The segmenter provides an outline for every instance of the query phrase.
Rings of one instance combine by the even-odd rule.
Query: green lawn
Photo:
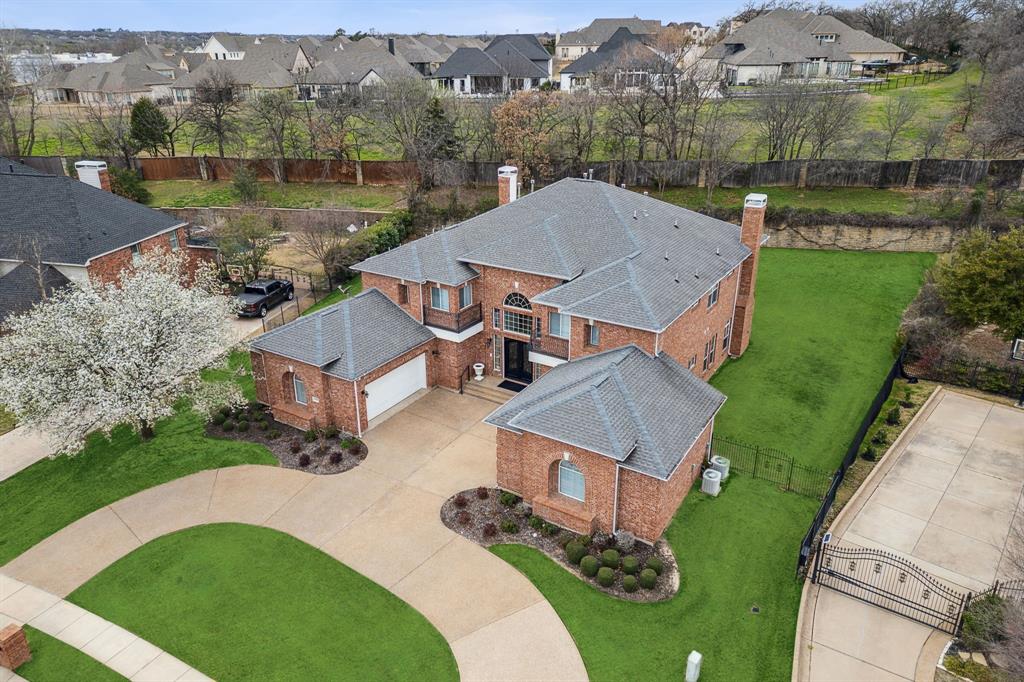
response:
[[[702,681],[789,680],[801,584],[794,579],[799,544],[819,503],[815,499],[782,492],[766,482],[736,474],[716,500],[692,490],[665,534],[681,564],[681,594],[663,604],[641,605],[621,602],[595,591],[529,547],[499,546],[492,550],[524,572],[553,605],[575,639],[592,680],[683,679],[687,654],[695,649],[705,654]],[[902,309],[911,301],[933,256],[926,254],[865,253],[769,249],[762,251],[752,343],[742,359],[729,362],[711,381],[729,397],[716,422],[716,433],[787,451],[802,462],[829,469],[837,465],[892,361],[892,347]]]
[[[0,566],[12,559],[38,542],[92,511],[137,492],[202,470],[249,463],[276,465],[278,460],[262,445],[237,441],[212,439],[204,436],[204,417],[182,406],[174,417],[158,422],[154,439],[143,442],[127,427],[115,429],[110,438],[94,435],[78,455],[41,460],[0,484]],[[209,380],[239,380],[248,398],[255,398],[251,376],[235,377],[232,371],[207,372]],[[248,367],[248,354],[236,353],[232,358],[233,367]]]
[[[0,435],[8,432],[14,429],[16,425],[15,417],[1,406],[0,407]]]
[[[328,679],[375,680],[457,680],[457,666],[445,639],[421,614],[380,586],[318,550],[284,533],[264,528],[237,524],[219,524],[192,528],[158,538],[117,561],[68,596],[69,600],[130,630],[217,680],[324,680]]]
[[[260,183],[263,200],[267,205],[282,208],[348,208],[366,210],[388,210],[404,199],[403,188],[398,186],[363,186],[335,183],[287,183],[279,185],[271,182]],[[148,205],[156,207],[207,207],[212,206],[229,207],[239,205],[240,200],[230,181],[174,180],[146,181],[141,184],[153,195]]]
[[[25,625],[25,630],[33,657],[31,661],[18,668],[17,674],[30,682],[65,682],[72,680],[95,682],[113,682],[122,681],[126,679],[119,674],[77,649],[30,626]]]
[[[361,275],[357,275],[344,285],[346,287],[345,291],[336,289],[302,312],[302,315],[306,315],[339,302],[356,294],[362,291]]]
[[[830,470],[837,466],[893,359],[893,345],[901,314],[921,286],[924,270],[935,262],[934,254],[763,249],[758,277],[752,341],[744,356],[723,366],[710,382],[729,398],[716,419],[716,434],[782,450],[801,463]]]
[[[900,190],[844,187],[803,189],[773,186],[769,187],[737,188],[721,188],[714,190],[713,201],[716,206],[727,208],[741,208],[746,195],[752,192],[767,193],[771,207],[785,206],[808,209],[826,209],[833,212],[846,213],[881,213],[908,214],[914,211],[913,192]],[[651,196],[694,210],[700,210],[706,206],[706,189],[697,187],[668,188],[664,192],[652,191]]]

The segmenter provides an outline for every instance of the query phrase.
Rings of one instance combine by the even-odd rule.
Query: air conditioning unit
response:
[[[721,480],[723,481],[727,480],[729,476],[730,460],[721,456],[716,455],[711,457],[710,464],[712,469],[719,472],[721,475]]]
[[[1016,339],[1014,342],[1012,352],[1012,358],[1015,360],[1019,360],[1024,361],[1024,339]]]
[[[701,492],[717,497],[720,491],[722,478],[721,473],[714,469],[708,469],[703,472],[702,479]]]

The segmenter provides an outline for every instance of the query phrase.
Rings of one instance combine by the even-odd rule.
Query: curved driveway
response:
[[[484,549],[448,530],[438,519],[443,500],[458,490],[495,483],[494,429],[479,421],[494,405],[435,388],[365,434],[371,454],[360,467],[340,475],[318,476],[290,469],[251,465],[200,472],[132,495],[76,521],[8,563],[0,572],[63,597],[113,562],[156,537],[191,526],[221,522],[239,522],[275,528],[303,540],[381,584],[425,615],[449,642],[464,680],[510,679],[529,680],[583,680],[588,676],[573,640],[551,606],[522,574]]]

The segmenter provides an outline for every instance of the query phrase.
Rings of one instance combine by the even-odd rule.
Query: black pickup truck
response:
[[[246,284],[242,293],[238,294],[237,298],[240,304],[239,316],[254,316],[265,317],[269,309],[281,302],[286,300],[291,301],[294,297],[294,284],[288,280],[268,279],[258,279]]]

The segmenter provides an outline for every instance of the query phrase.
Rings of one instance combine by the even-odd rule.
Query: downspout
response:
[[[736,305],[738,301],[738,294],[740,283],[740,273],[742,266],[742,261],[741,264],[734,269],[733,273],[735,273],[736,279],[734,291],[734,301],[732,309],[732,315],[730,323],[730,341],[729,348],[725,349],[727,355],[731,356],[732,336],[735,331],[735,321]]]
[[[621,467],[617,462],[616,464],[616,470],[614,492],[613,508],[612,531],[613,536],[617,529],[617,521],[619,498],[619,482]]]
[[[422,293],[423,283],[418,283],[418,287],[419,305],[418,309],[419,315],[419,320],[421,324],[425,324],[424,310]]]
[[[354,395],[357,421],[357,436],[361,438],[362,434],[361,425],[361,415],[358,385],[358,379],[353,382]]]

